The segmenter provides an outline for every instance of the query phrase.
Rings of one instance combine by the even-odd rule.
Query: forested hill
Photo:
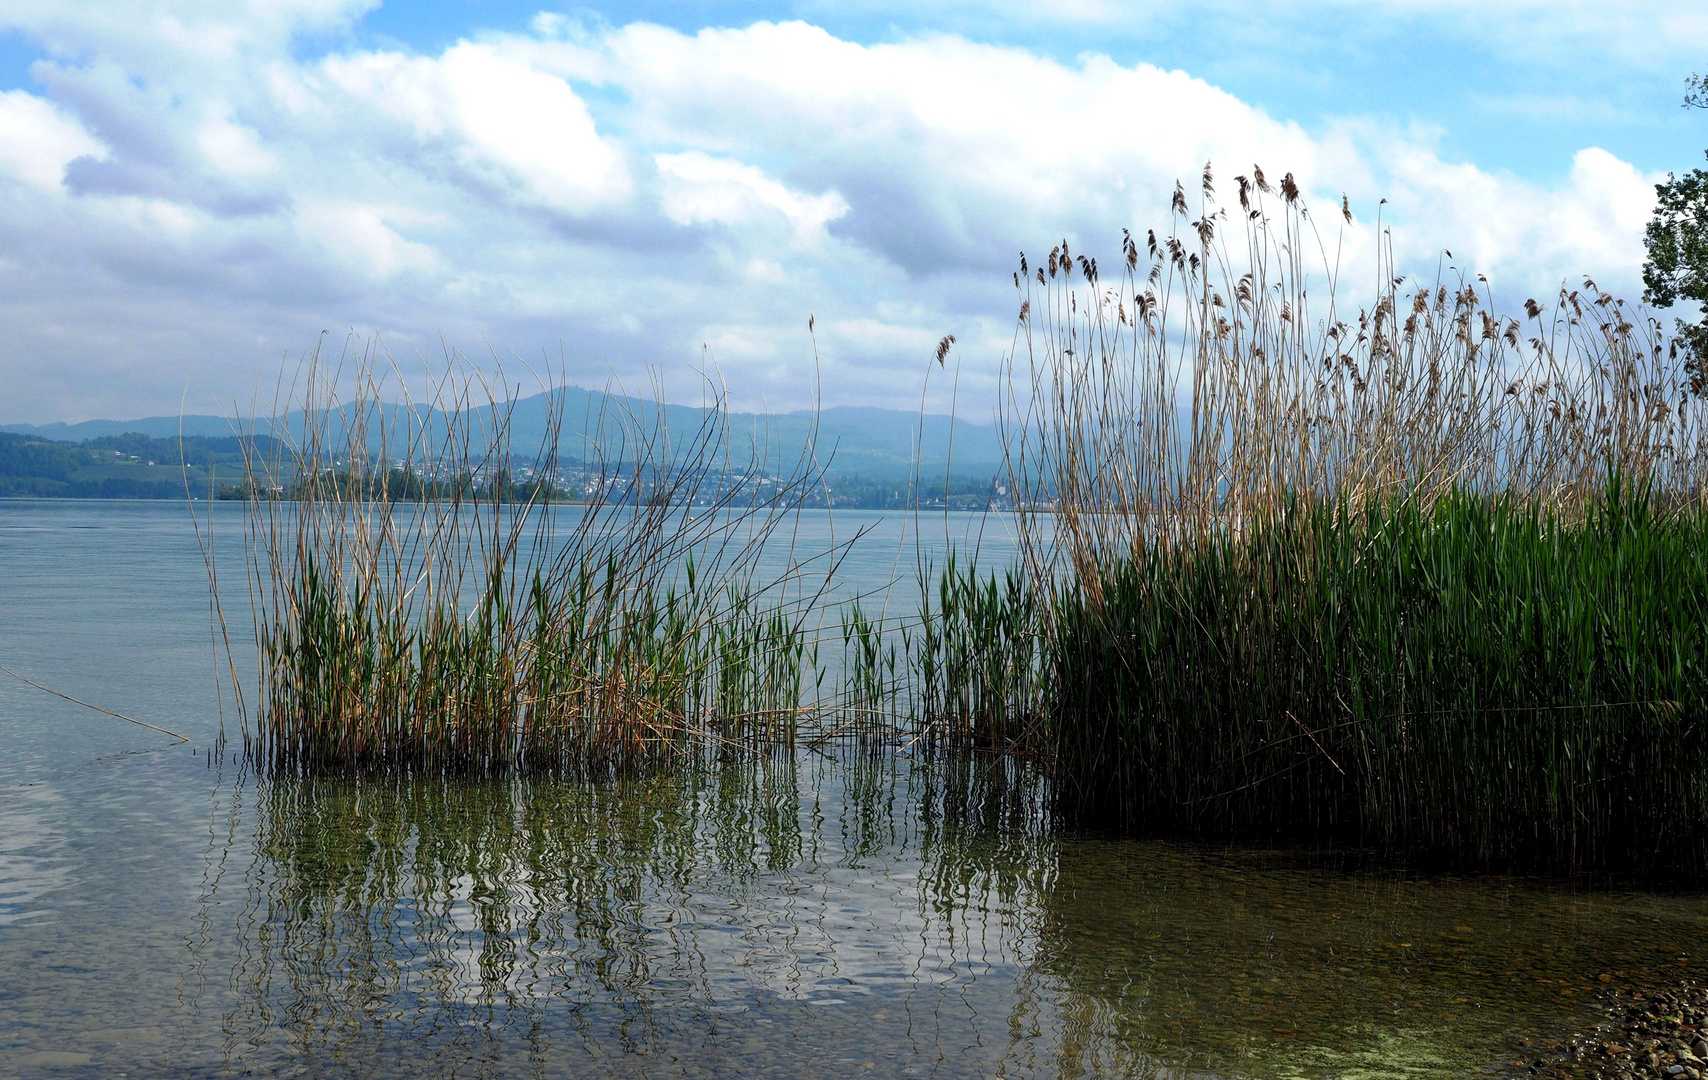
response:
[[[78,442],[57,441],[36,436],[0,432],[0,497],[132,498],[137,499],[184,498],[186,471],[191,493],[206,498],[211,477],[223,484],[237,481],[242,476],[242,446],[239,438],[197,436],[160,438],[134,433],[106,436]],[[272,440],[263,436],[256,441],[264,445]]]
[[[206,499],[213,477],[216,497],[229,497],[244,486],[242,440],[236,437],[193,436],[165,438],[129,433],[71,442],[0,431],[0,497],[155,499],[184,499],[187,479],[191,496]],[[980,509],[990,504],[993,489],[991,477],[957,475],[947,480],[938,476],[924,483],[917,495],[905,480],[849,478],[804,493],[808,505],[823,505],[826,498],[836,507],[879,509],[927,508]],[[273,439],[258,435],[253,440],[258,455],[264,460],[273,449]],[[571,472],[580,465],[564,462]]]
[[[764,414],[735,412],[727,415],[727,449],[737,461],[760,457],[771,471],[785,470],[802,457],[803,449],[835,479],[894,484],[909,479],[917,467],[924,476],[960,475],[989,478],[999,472],[1005,455],[997,426],[952,416],[856,406],[834,406],[817,413]],[[516,400],[507,421],[512,446],[520,458],[532,458],[549,432],[553,417],[561,423],[558,447],[565,457],[614,462],[653,442],[652,433],[667,430],[679,451],[696,445],[693,436],[709,418],[706,409],[569,387]],[[0,425],[0,430],[36,438],[93,445],[122,432],[141,433],[167,442],[182,434],[215,441],[233,432],[233,421],[218,416],[189,414],[122,421],[94,420],[76,424]],[[270,420],[256,419],[252,430],[302,437],[304,414],[295,411],[281,418],[276,429]],[[482,431],[489,408],[476,406],[464,417]],[[431,425],[439,415],[431,408],[417,407],[414,423]],[[384,410],[393,423],[404,422],[404,406],[392,404]],[[339,428],[335,418],[328,428],[335,437]]]

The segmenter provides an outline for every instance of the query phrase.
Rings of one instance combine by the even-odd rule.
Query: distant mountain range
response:
[[[837,406],[820,411],[814,436],[814,417],[805,411],[782,414],[730,413],[730,451],[740,457],[759,450],[780,471],[788,471],[811,440],[818,459],[833,477],[904,480],[913,469],[916,444],[920,468],[930,475],[993,476],[1002,466],[1002,446],[995,426],[942,415],[867,407]],[[652,401],[569,387],[556,390],[562,425],[558,450],[568,458],[620,460],[636,442],[659,430],[658,406]],[[0,431],[71,443],[132,432],[161,439],[179,436],[229,437],[234,434],[233,422],[220,416],[194,414],[122,420],[93,420],[74,424],[0,425]],[[517,400],[510,414],[512,450],[521,457],[532,453],[545,437],[551,402],[546,393]],[[662,422],[677,453],[683,452],[707,417],[704,408],[665,404]],[[252,428],[240,421],[235,434],[275,434],[271,421],[257,421]],[[302,431],[303,413],[288,414],[280,425],[293,435]],[[490,411],[485,407],[473,410],[475,423],[489,423]],[[416,411],[429,424],[437,414],[423,407]],[[404,406],[387,406],[395,419]]]

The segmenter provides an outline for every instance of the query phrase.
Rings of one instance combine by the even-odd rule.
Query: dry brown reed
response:
[[[1112,282],[1064,243],[1014,275],[1020,312],[1002,412],[1022,550],[1044,640],[1044,718],[1063,807],[1107,826],[1362,845],[1480,864],[1698,875],[1708,855],[1708,763],[1692,735],[1708,709],[1708,433],[1685,360],[1655,320],[1585,281],[1508,317],[1485,286],[1446,269],[1426,283],[1397,275],[1392,244],[1377,222],[1373,295],[1351,308],[1339,273],[1354,223],[1347,203],[1327,230],[1309,211],[1291,175],[1274,190],[1258,169],[1238,178],[1238,209],[1220,207],[1206,166],[1196,213],[1177,186],[1174,236],[1127,238]]]
[[[1355,225],[1345,200],[1327,226],[1309,211],[1290,173],[1276,191],[1259,168],[1236,178],[1238,209],[1219,204],[1207,164],[1195,212],[1177,184],[1171,236],[1123,237],[1123,257],[1111,279],[1062,241],[1039,267],[1022,262],[1014,278],[1020,312],[1001,414],[1028,565],[1040,582],[1064,566],[1088,584],[1105,561],[1153,543],[1170,544],[1214,533],[1228,523],[1268,516],[1299,495],[1358,502],[1400,494],[1428,503],[1450,489],[1507,494],[1577,514],[1603,490],[1610,468],[1675,500],[1699,501],[1708,471],[1708,428],[1676,350],[1653,317],[1600,290],[1590,278],[1544,305],[1527,299],[1522,319],[1507,315],[1483,280],[1468,281],[1444,266],[1433,282],[1397,275],[1391,239],[1379,220],[1362,234],[1374,237],[1374,292],[1352,308],[1342,274]]]
[[[788,527],[821,471],[809,444],[795,461],[768,462],[764,437],[745,460],[734,457],[724,390],[711,378],[701,426],[683,436],[670,432],[662,406],[643,412],[612,395],[593,427],[592,464],[566,480],[560,466],[561,400],[550,380],[537,380],[549,406],[545,438],[528,458],[512,451],[511,426],[519,392],[502,375],[484,376],[453,353],[419,398],[411,396],[395,362],[373,343],[330,364],[316,353],[279,386],[270,420],[276,450],[250,461],[247,509],[251,604],[260,659],[259,700],[244,736],[254,757],[276,766],[308,770],[405,766],[475,774],[620,764],[691,748],[788,742],[801,715],[809,619],[836,566],[836,550],[812,560],[781,559],[783,570],[761,580],[759,553],[789,544]]]

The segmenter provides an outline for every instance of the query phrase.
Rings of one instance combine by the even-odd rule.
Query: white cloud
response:
[[[208,73],[207,66],[240,63],[259,54],[288,53],[292,36],[302,32],[329,32],[349,26],[355,18],[379,5],[379,0],[129,0],[101,3],[67,3],[62,0],[9,0],[0,10],[0,31],[20,32],[42,43],[52,54],[68,58],[96,54],[151,77],[179,76],[188,82]]]
[[[826,339],[856,344],[871,351],[911,353],[923,355],[934,349],[941,337],[927,330],[870,318],[844,318],[827,322],[825,329]]]
[[[1196,175],[1205,161],[1283,161],[1307,174],[1350,149],[1318,143],[1295,125],[1278,122],[1199,80],[1145,65],[1125,68],[1099,56],[1069,67],[1017,49],[984,46],[948,37],[864,48],[800,22],[685,35],[643,24],[618,30],[600,43],[598,76],[621,88],[634,102],[629,122],[643,137],[733,158],[787,158],[791,168],[783,180],[837,191],[849,208],[831,228],[918,274],[1009,260],[1016,241],[1033,246],[1056,234],[1086,230],[1088,241],[1107,242],[1124,225],[1154,215],[1179,176]],[[586,67],[586,50],[579,43],[564,46],[563,68]]]
[[[831,229],[919,275],[1006,265],[1017,246],[1037,251],[1065,233],[1083,250],[1111,249],[1122,227],[1162,227],[1176,179],[1192,187],[1205,162],[1214,162],[1224,189],[1255,160],[1276,176],[1291,170],[1324,209],[1348,191],[1368,216],[1386,195],[1404,257],[1428,264],[1445,247],[1534,291],[1585,269],[1630,287],[1642,257],[1640,234],[1653,203],[1652,179],[1598,148],[1579,153],[1565,184],[1552,190],[1442,158],[1427,137],[1348,125],[1317,134],[1274,118],[1185,73],[1091,56],[1071,67],[1026,52],[945,38],[862,48],[796,23],[684,35],[646,24],[619,29],[599,43],[600,64],[590,68],[584,43],[568,45],[562,67],[589,70],[622,88],[634,100],[632,123],[651,138],[699,146],[728,156],[787,157],[795,176],[834,187],[848,204]]]
[[[191,207],[166,199],[121,196],[103,201],[101,208],[109,227],[129,231],[148,242],[165,245],[190,243],[210,224],[208,216]]]
[[[1386,177],[1397,240],[1415,261],[1439,248],[1451,251],[1462,269],[1482,273],[1503,290],[1507,303],[1516,304],[1525,295],[1546,296],[1553,288],[1587,274],[1606,286],[1637,292],[1644,253],[1641,234],[1655,206],[1654,176],[1646,176],[1601,148],[1586,148],[1575,155],[1567,182],[1553,191],[1464,164],[1449,164],[1423,149],[1398,145],[1386,148]]]
[[[331,81],[364,102],[412,125],[422,140],[449,137],[456,141],[456,160],[475,173],[496,170],[519,182],[532,197],[554,208],[576,214],[622,202],[632,187],[621,146],[600,137],[585,104],[564,80],[529,68],[485,45],[461,43],[435,59],[406,57],[396,54],[365,54],[328,60],[324,68]]]
[[[1366,118],[1315,130],[1269,114],[1191,74],[1091,54],[1070,63],[945,34],[867,46],[800,21],[685,34],[649,24],[590,29],[561,18],[538,20],[534,34],[478,36],[433,55],[354,48],[302,61],[291,54],[292,33],[345,24],[364,4],[332,1],[255,6],[163,3],[85,12],[25,2],[0,17],[61,56],[38,69],[46,94],[0,93],[0,315],[12,329],[0,349],[0,377],[19,389],[6,420],[175,409],[186,376],[205,394],[230,397],[276,359],[279,342],[309,344],[323,327],[373,326],[395,340],[479,342],[530,354],[562,345],[573,376],[594,382],[613,369],[637,386],[648,363],[688,386],[699,343],[712,343],[741,404],[799,405],[813,367],[805,316],[817,315],[828,395],[839,402],[913,404],[928,350],[949,331],[969,368],[962,402],[986,392],[1010,330],[1008,271],[1021,248],[1036,254],[1066,235],[1085,254],[1114,255],[1122,227],[1166,229],[1173,185],[1214,160],[1222,192],[1255,161],[1276,177],[1291,169],[1324,211],[1350,193],[1367,247],[1378,198],[1408,268],[1433,270],[1436,251],[1450,247],[1467,272],[1486,271],[1512,303],[1580,273],[1635,292],[1653,180],[1608,151],[1582,147],[1550,186],[1445,156],[1436,137]]]
[[[408,211],[349,202],[309,203],[297,212],[295,225],[303,235],[321,246],[334,258],[381,278],[389,277],[405,269],[430,269],[438,263],[433,250],[426,245],[408,240],[390,226],[416,220],[420,217]]]
[[[67,164],[78,157],[104,157],[105,149],[74,120],[67,117],[50,102],[21,90],[0,93],[0,171],[40,189],[55,191],[60,189]]]
[[[273,171],[277,164],[277,158],[262,146],[256,131],[222,118],[207,121],[197,134],[197,144],[210,162],[223,173],[236,178],[253,178]]]
[[[709,223],[739,226],[780,215],[791,227],[799,243],[810,243],[821,235],[826,224],[845,215],[850,210],[845,200],[834,191],[813,197],[792,190],[753,166],[692,151],[682,154],[655,154],[655,163],[664,180],[661,203],[665,216],[682,225]]]

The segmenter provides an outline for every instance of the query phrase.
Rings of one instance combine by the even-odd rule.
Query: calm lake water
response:
[[[50,687],[192,736],[189,747],[0,677],[0,1076],[631,1076],[635,1077],[1080,1076],[1451,1077],[1510,1069],[1517,1039],[1592,1023],[1600,987],[1675,980],[1700,961],[1708,904],[1701,896],[1567,888],[1512,880],[1343,873],[1296,856],[1115,840],[1052,828],[1046,784],[1022,762],[921,760],[899,752],[814,751],[608,783],[265,780],[216,752],[219,725],[236,723],[211,637],[206,576],[184,507],[171,504],[0,501],[0,662]],[[858,521],[877,526],[843,568],[849,593],[910,573],[913,548],[881,514],[837,514],[838,535]],[[987,536],[986,561],[1011,553],[998,525]],[[221,511],[222,544],[237,539],[237,516]],[[828,537],[821,514],[804,533]]]

